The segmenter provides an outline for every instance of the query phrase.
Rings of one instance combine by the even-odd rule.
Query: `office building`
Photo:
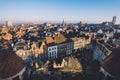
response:
[[[114,16],[113,15],[113,19],[112,22],[114,26],[116,22],[116,18],[118,17]]]

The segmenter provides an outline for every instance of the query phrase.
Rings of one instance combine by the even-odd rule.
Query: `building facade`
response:
[[[47,49],[48,53],[47,51],[48,55],[48,59],[56,59],[58,57],[57,54],[57,45],[53,45],[55,46],[48,46]]]

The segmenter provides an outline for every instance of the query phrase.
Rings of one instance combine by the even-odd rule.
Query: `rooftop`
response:
[[[120,75],[120,68],[119,70],[120,66],[120,49],[114,49],[112,53],[108,56],[101,62],[101,66],[109,73],[114,76],[115,76],[119,77]]]
[[[16,74],[21,71],[24,67],[24,63],[22,59],[15,54],[14,52],[9,49],[2,49],[0,52],[0,78],[4,78],[2,79],[7,78]]]

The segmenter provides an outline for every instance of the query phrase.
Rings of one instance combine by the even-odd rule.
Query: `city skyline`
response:
[[[0,16],[0,20],[1,22],[6,20],[10,20],[14,22],[33,22],[38,21],[45,22],[43,21],[54,22],[62,22],[63,18],[65,22],[77,22],[81,21],[86,23],[100,23],[104,21],[112,21],[113,16],[117,16],[117,20],[116,23],[119,24],[120,24],[120,13],[119,9],[120,5],[119,6],[120,0],[0,0],[0,12],[1,10]]]

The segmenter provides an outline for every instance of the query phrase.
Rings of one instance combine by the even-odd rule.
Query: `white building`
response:
[[[12,21],[6,21],[6,26],[12,26]]]
[[[100,61],[100,62],[106,58],[107,56],[111,54],[111,51],[108,49],[102,44],[97,41],[97,45],[95,46],[94,46],[93,59],[96,60]]]
[[[57,58],[57,45],[53,46],[48,46],[48,59],[53,59]]]
[[[103,33],[102,29],[100,29],[96,32],[99,34],[102,34]]]

